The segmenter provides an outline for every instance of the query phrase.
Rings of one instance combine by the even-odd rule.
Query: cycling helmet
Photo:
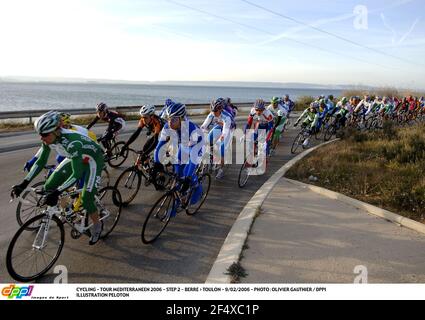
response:
[[[265,110],[265,103],[263,99],[257,99],[254,104],[254,109],[258,111]]]
[[[100,112],[105,111],[109,108],[108,107],[105,103],[102,102],[98,104],[96,108],[97,112]]]
[[[346,97],[344,97],[341,99],[341,103],[343,104],[346,104],[348,101]]]
[[[289,100],[289,94],[285,94],[284,97],[285,100]]]
[[[279,103],[279,98],[277,97],[273,97],[271,100],[271,104],[274,104],[272,105]]]
[[[333,95],[329,95],[328,98],[328,99],[332,101],[334,98],[334,96]]]
[[[63,125],[70,126],[71,124],[71,115],[68,113],[60,113],[60,119]]]
[[[186,107],[184,104],[178,103],[172,103],[167,109],[167,116],[168,118],[179,117],[185,117],[186,115]]]
[[[227,104],[231,104],[232,102],[230,97],[226,97],[225,101]]]
[[[174,104],[174,102],[170,99],[166,99],[164,105],[164,106],[168,108],[170,106]]]
[[[316,110],[319,108],[319,104],[315,102],[313,102],[310,104],[310,108],[312,108]]]
[[[54,131],[59,127],[60,123],[60,117],[57,111],[49,111],[41,116],[35,121],[34,126],[37,133],[41,135],[50,133]]]
[[[151,115],[154,114],[155,110],[155,106],[150,104],[146,104],[148,105],[143,105],[140,110],[140,112],[139,112],[141,116]]]
[[[226,103],[224,99],[223,98],[219,98],[215,100],[213,100],[211,101],[210,108],[211,111],[214,112],[224,109],[224,108],[226,105]]]

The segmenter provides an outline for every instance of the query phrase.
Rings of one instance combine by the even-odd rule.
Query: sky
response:
[[[151,0],[0,0],[0,77],[17,76],[148,81],[240,81],[367,85],[425,89],[425,2],[421,0],[307,0]]]

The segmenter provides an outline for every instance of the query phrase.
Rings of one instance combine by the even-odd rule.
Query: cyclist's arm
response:
[[[135,141],[142,131],[143,127],[141,127],[139,126],[136,130],[131,136],[125,144],[123,148],[126,149],[131,144]]]
[[[229,117],[223,117],[223,121],[224,121],[223,125],[222,134],[223,137],[227,137],[230,133],[231,128],[232,124],[232,120],[229,114]]]
[[[207,130],[208,128],[211,124],[213,120],[213,117],[211,113],[206,117],[206,118],[201,126],[202,131],[203,130]]]
[[[86,127],[88,130],[96,124],[100,118],[97,116],[90,122],[90,124]]]
[[[30,172],[27,175],[24,179],[25,180],[29,182],[31,182],[41,171],[46,165],[51,151],[50,147],[43,143],[41,148],[41,152],[37,152],[38,158],[38,159],[31,168]]]
[[[296,126],[303,118],[304,118],[308,111],[308,109],[306,109],[297,120],[295,123]]]
[[[244,132],[246,132],[246,130],[250,129],[252,125],[253,121],[253,115],[250,114],[248,118],[248,120],[245,126]]]
[[[156,146],[154,153],[154,162],[157,163],[161,163],[160,158],[160,151],[163,146],[169,141],[169,136],[170,135],[166,134],[166,130],[169,130],[167,124],[166,124],[162,130],[159,136],[159,140]]]

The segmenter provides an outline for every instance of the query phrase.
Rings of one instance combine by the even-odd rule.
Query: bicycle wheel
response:
[[[325,133],[324,137],[324,141],[329,141],[336,132],[336,129],[334,125],[332,125],[328,127]]]
[[[106,187],[110,185],[110,175],[106,167],[102,170],[101,175],[101,188]]]
[[[316,140],[323,140],[324,138],[324,133],[326,129],[325,128],[325,124],[323,124],[320,128],[316,130],[314,135]]]
[[[101,221],[103,222],[103,230],[100,238],[103,239],[107,237],[113,230],[117,224],[119,220],[121,214],[122,206],[122,201],[120,192],[114,187],[109,186],[99,190],[96,199],[96,206],[97,206]]]
[[[246,184],[249,178],[249,167],[246,159],[243,165],[242,165],[239,173],[238,182],[238,186],[241,188],[243,188]]]
[[[166,227],[171,219],[171,215],[175,201],[175,197],[173,192],[168,192],[159,198],[152,208],[147,216],[142,228],[141,237],[143,244],[149,244],[155,241],[159,237]]]
[[[199,210],[202,206],[206,199],[210,188],[211,182],[211,178],[210,174],[206,173],[205,173],[199,178],[199,182],[202,186],[202,193],[201,197],[198,202],[192,205],[190,204],[190,200],[192,195],[194,191],[193,188],[189,196],[189,204],[186,208],[186,214],[189,215],[195,215]]]
[[[296,153],[298,148],[301,146],[304,140],[304,136],[302,132],[298,134],[296,138],[295,138],[291,147],[291,153],[294,154]]]
[[[39,188],[45,184],[41,181],[31,186],[31,188],[22,193],[21,198],[17,206],[16,211],[16,216],[19,226],[22,226],[25,222],[34,217],[41,214],[45,207],[39,207],[38,204],[40,197],[33,189]],[[28,230],[35,230],[38,226],[28,226]]]
[[[142,180],[142,175],[137,168],[133,166],[123,171],[121,175],[118,178],[115,184],[115,188],[119,191],[122,197],[122,205],[127,206],[133,201],[137,194],[140,188]]]
[[[8,248],[6,258],[6,263],[7,269],[11,277],[19,282],[27,282],[36,280],[45,274],[55,263],[59,257],[63,247],[65,238],[65,233],[63,224],[58,217],[54,216],[50,219],[43,214],[32,218],[23,224],[21,228],[16,233],[12,239]],[[38,225],[35,230],[28,230],[28,226]]]
[[[129,154],[129,150],[127,149],[122,157],[120,154],[122,149],[122,148],[125,144],[124,140],[116,143],[111,147],[111,156],[108,160],[109,165],[114,168],[117,168],[123,164],[126,160]]]

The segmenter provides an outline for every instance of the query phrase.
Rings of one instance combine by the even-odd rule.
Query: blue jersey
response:
[[[154,152],[154,161],[158,163],[161,162],[160,157],[162,148],[170,141],[173,146],[178,145],[179,150],[178,155],[179,161],[181,161],[182,153],[189,153],[191,156],[193,148],[199,148],[199,153],[198,151],[197,156],[202,155],[202,148],[204,145],[204,136],[202,131],[196,124],[189,120],[185,120],[187,121],[182,121],[182,127],[178,130],[174,130],[170,128],[168,123],[166,123],[161,131],[158,143],[156,148]],[[165,154],[165,152],[161,153]]]

